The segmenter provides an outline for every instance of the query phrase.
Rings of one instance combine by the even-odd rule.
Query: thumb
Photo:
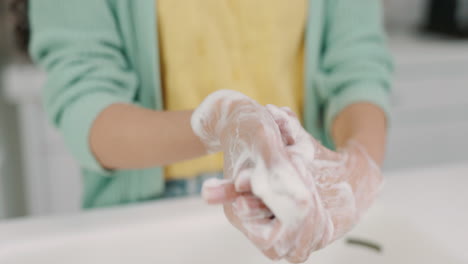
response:
[[[202,188],[202,196],[205,201],[209,204],[222,204],[226,203],[231,202],[242,194],[236,192],[234,181],[230,179],[222,179],[212,178],[205,181]]]
[[[270,105],[266,105],[266,108],[275,121],[281,133],[283,141],[286,145],[291,145],[295,144],[297,138],[298,130],[297,128],[301,127],[296,115],[287,107],[280,108],[274,105],[268,104]]]

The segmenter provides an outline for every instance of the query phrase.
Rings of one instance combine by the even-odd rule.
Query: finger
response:
[[[288,107],[281,107],[280,109],[287,113],[288,115],[288,116],[296,118],[298,118],[296,114]]]
[[[261,250],[266,250],[272,248],[275,243],[276,243],[283,232],[283,227],[277,218],[272,219],[263,219],[245,222],[244,224],[246,231],[247,229],[249,239]]]
[[[249,168],[250,169],[245,169],[240,172],[237,176],[235,180],[235,189],[236,191],[241,193],[246,192],[251,192],[251,175],[253,171],[253,170]]]
[[[283,232],[279,237],[277,241],[273,246],[277,255],[282,258],[289,256],[290,252],[294,251],[298,245],[297,244],[298,239],[302,236],[304,231],[303,226],[308,220],[306,216],[301,222],[291,226],[285,227]]]
[[[266,250],[264,250],[262,251],[265,256],[270,259],[274,261],[278,261],[282,259],[282,257],[278,254],[274,248],[270,248]]]
[[[288,256],[289,252],[294,248],[295,244],[294,245],[295,238],[300,230],[301,229],[297,229],[292,232],[288,232],[283,230],[275,234],[276,236],[276,242],[274,242],[270,248],[263,250],[264,255],[273,260],[279,260]]]
[[[287,256],[289,257],[286,257],[286,260],[291,263],[305,263],[303,262],[307,261],[308,257],[296,257],[298,256],[291,257]]]
[[[268,208],[263,202],[260,198],[257,197],[252,194],[247,194],[240,196],[235,200],[234,204],[236,208],[236,209],[241,210],[263,209],[268,209]]]
[[[274,105],[268,104],[270,105],[266,105],[266,108],[275,121],[280,131],[283,140],[286,145],[293,145],[295,142],[295,134],[292,130],[290,124],[290,119],[291,117],[284,111],[278,107]]]
[[[273,218],[272,219],[268,218],[251,220],[239,218],[234,212],[234,206],[230,204],[224,204],[224,210],[225,214],[230,222],[238,229],[247,236],[251,242],[253,242],[255,246],[264,252],[266,256],[272,259],[278,259],[279,255],[273,252],[276,252],[273,246],[281,235],[282,233],[282,225],[277,219]]]
[[[233,211],[238,217],[244,221],[248,221],[266,219],[270,219],[274,216],[273,214],[260,199],[252,195],[248,195],[246,196],[242,196],[237,198],[233,204]]]
[[[256,209],[252,210],[246,211],[239,213],[236,212],[237,216],[244,221],[249,221],[266,220],[270,219],[275,216],[274,215],[270,210],[266,209]]]
[[[260,249],[263,250],[269,247],[268,239],[271,235],[275,227],[273,221],[270,219],[259,219],[253,220],[243,219],[238,216],[234,211],[234,206],[231,204],[224,204],[223,208],[226,216],[230,222],[232,224],[244,234],[250,240]]]
[[[251,214],[256,210],[252,210],[238,218],[242,221],[242,226],[245,227],[249,239],[256,244],[259,249],[261,249],[265,256],[273,260],[278,260],[288,255],[288,254],[294,246],[295,238],[300,229],[297,229],[292,232],[287,233],[281,230],[283,227],[277,219],[265,218],[261,219],[261,218],[256,219],[250,218]],[[244,201],[242,206],[246,206],[246,198],[244,196],[235,200]],[[237,206],[235,202],[233,205],[233,210]],[[255,206],[252,202],[250,206]]]
[[[295,247],[296,246],[295,241],[297,240],[297,236],[300,235],[301,230],[302,229],[298,228],[297,229],[288,231],[285,231],[274,245],[273,248],[274,248],[277,255],[282,258],[286,257]]]
[[[233,180],[229,179],[222,179],[213,178],[205,181],[202,188],[202,196],[205,201],[210,204],[221,204],[231,202],[242,194],[236,192]]]
[[[327,215],[326,211],[322,209],[314,210],[314,212],[308,217],[308,221],[304,225],[299,237],[296,241],[296,248],[288,254],[287,259],[291,262],[296,263],[300,263],[305,261],[309,256],[312,252],[320,249],[327,245],[331,240],[333,233],[333,224],[331,220]]]

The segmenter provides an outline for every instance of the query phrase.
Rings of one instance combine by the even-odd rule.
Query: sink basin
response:
[[[195,263],[252,264],[273,263],[267,259],[241,234],[230,225],[225,218],[221,208],[208,206],[197,198],[193,198],[144,204],[125,208],[117,208],[92,211],[80,214],[21,220],[0,223],[0,264],[78,264],[101,263],[124,264],[134,263],[141,264],[168,263],[180,264]],[[344,238],[311,256],[307,263],[322,264],[354,263],[365,264],[370,263],[393,264],[400,263],[449,264],[468,263],[466,256],[466,210],[460,210],[466,207],[466,191],[462,181],[467,179],[468,167],[450,170],[446,169],[414,171],[388,176],[387,185],[379,201],[373,206],[354,230]],[[425,184],[421,186],[419,179],[425,179]],[[416,189],[418,196],[411,196]]]

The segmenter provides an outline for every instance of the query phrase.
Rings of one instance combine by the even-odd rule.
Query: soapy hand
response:
[[[346,147],[336,152],[330,150],[323,146],[303,129],[294,113],[287,108],[279,108],[269,104],[267,108],[274,118],[280,129],[284,138],[289,138],[291,143],[287,146],[289,153],[294,156],[302,157],[308,172],[307,184],[315,185],[321,199],[330,219],[333,223],[333,235],[329,241],[324,241],[324,246],[338,239],[348,232],[357,222],[362,214],[369,208],[380,190],[383,180],[379,167],[369,156],[363,147],[351,140]],[[305,257],[289,253],[289,259],[293,261],[303,261]],[[302,236],[307,236],[307,232],[303,232]],[[314,225],[310,221],[308,225]],[[315,248],[310,248],[311,252]]]
[[[223,202],[226,215],[232,224],[240,230],[260,249],[268,256],[272,258],[282,257],[289,251],[292,244],[283,238],[297,236],[297,230],[296,226],[303,222],[312,207],[321,206],[321,202],[315,201],[309,186],[305,185],[301,174],[305,169],[292,162],[286,149],[279,128],[274,119],[267,109],[248,97],[237,92],[222,90],[209,95],[195,111],[192,117],[192,127],[194,131],[211,152],[224,151],[224,173],[226,180],[221,181],[211,180],[204,185],[204,197],[209,202]]]
[[[238,138],[234,141],[222,140],[226,145],[221,150],[237,149],[237,151],[228,151],[225,162],[225,173],[228,180],[219,181],[211,180],[204,185],[203,193],[206,200],[213,203],[223,203],[226,215],[230,221],[261,249],[265,255],[273,259],[285,258],[292,262],[304,262],[313,251],[324,247],[348,232],[358,220],[361,214],[370,206],[380,187],[382,180],[378,167],[358,144],[351,142],[348,147],[338,152],[334,152],[324,147],[304,130],[295,116],[289,109],[268,106],[264,108],[254,103],[255,107],[261,107],[250,113],[261,114],[262,118],[253,118],[259,120],[268,120],[260,122],[270,131],[274,131],[274,136],[256,138],[257,134],[248,140],[241,140],[237,132],[227,137]],[[268,139],[264,150],[256,153],[266,154],[271,151],[279,153],[272,163],[264,163],[261,155],[243,154],[242,148],[250,149],[249,145],[263,138]],[[287,198],[288,203],[278,206],[281,203],[271,197]],[[232,132],[249,128],[241,126],[241,121]],[[263,111],[266,110],[274,122],[273,126]],[[288,218],[285,214],[292,212],[296,215]],[[302,194],[295,197],[294,193],[298,191]],[[270,194],[264,189],[270,189]]]
[[[293,244],[290,251],[284,256],[291,262],[304,262],[312,252],[324,247],[344,235],[356,224],[360,217],[370,206],[381,187],[382,179],[379,168],[362,147],[357,142],[349,142],[348,146],[338,152],[331,151],[323,146],[303,129],[294,114],[288,109],[270,105],[266,106],[278,125],[289,153],[295,161],[304,164],[307,170],[305,181],[307,185],[311,187],[311,192],[317,192],[322,205],[314,208],[305,222],[297,227],[300,231],[297,237],[287,238],[282,238],[283,241],[288,241]],[[322,236],[316,234],[320,230],[326,230]],[[322,225],[331,221],[332,225]]]

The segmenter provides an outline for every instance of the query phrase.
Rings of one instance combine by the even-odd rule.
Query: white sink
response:
[[[200,199],[187,199],[141,205],[134,207],[96,211],[78,215],[8,222],[0,224],[0,264],[75,264],[102,263],[123,264],[136,263],[140,264],[169,263],[185,264],[190,263],[259,264],[272,262],[262,256],[242,235],[229,225],[220,208],[206,206]],[[421,227],[415,220],[402,210],[397,210],[395,204],[391,204],[391,192],[387,191],[370,211],[356,229],[344,239],[336,242],[331,246],[312,255],[307,263],[329,264],[340,263],[372,263],[393,264],[400,263],[449,264],[468,263],[466,256],[458,254],[433,233]],[[394,189],[391,177],[404,177],[408,175],[402,174],[389,177],[387,188]],[[371,247],[354,243],[349,244],[349,240],[370,242]],[[398,196],[405,195],[394,191]],[[380,251],[376,250],[374,246],[380,247]],[[463,173],[468,171],[458,169]],[[443,177],[447,179],[447,173]]]

